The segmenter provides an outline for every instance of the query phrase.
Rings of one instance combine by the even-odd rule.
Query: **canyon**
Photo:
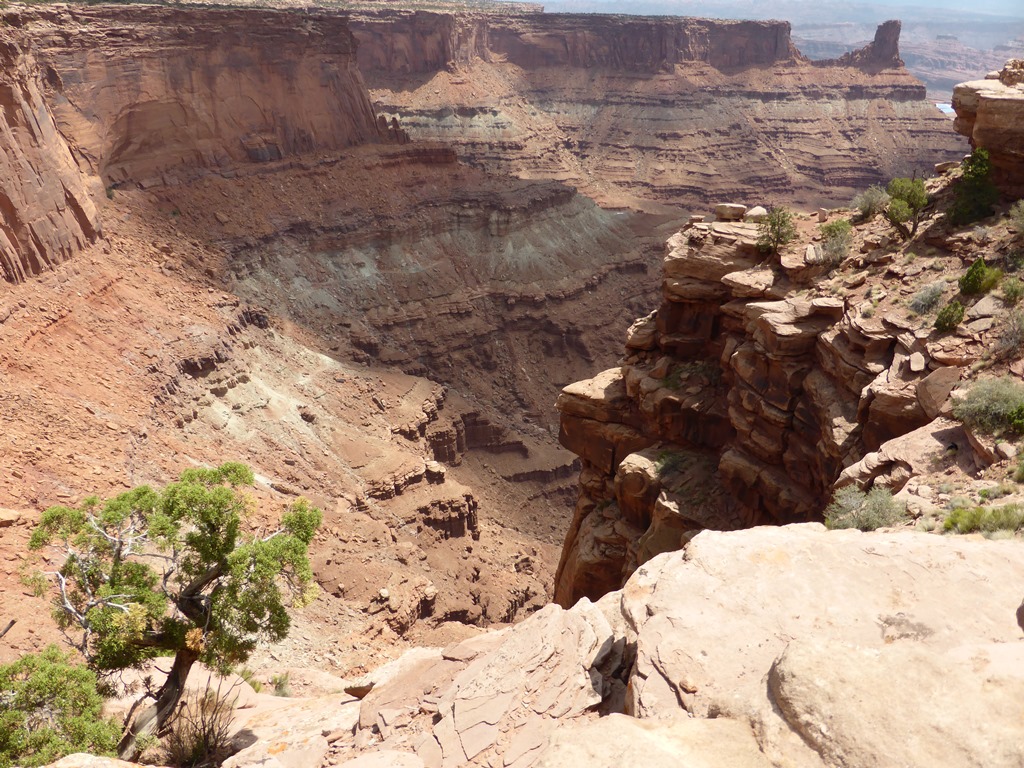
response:
[[[792,43],[789,23],[547,14],[445,14],[424,12],[360,11],[353,14],[353,32],[360,43],[358,60],[379,114],[397,118],[414,136],[449,142],[470,165],[529,178],[552,178],[570,183],[603,205],[662,212],[666,206],[699,207],[723,200],[788,201],[810,206],[845,203],[860,189],[958,156],[962,146],[950,136],[948,122],[925,98],[925,88],[903,68],[898,52],[899,22],[885,23],[862,53],[822,62],[810,62]]]
[[[884,717],[855,705],[905,667],[919,668],[925,694],[950,663],[978,670],[949,677],[971,723],[987,722],[992,738],[964,748],[1000,766],[1017,758],[1019,542],[948,541],[908,531],[872,535],[828,532],[816,522],[837,484],[885,485],[933,523],[941,514],[931,463],[972,494],[1009,467],[984,440],[950,420],[950,393],[982,358],[1008,312],[972,316],[962,335],[938,338],[902,305],[928,275],[967,264],[980,247],[1007,253],[1018,235],[1000,219],[980,233],[952,231],[932,208],[914,255],[878,220],[857,225],[856,254],[833,273],[815,261],[818,214],[800,214],[798,244],[771,258],[756,249],[757,223],[697,216],[716,202],[844,205],[862,187],[962,156],[967,146],[899,62],[899,22],[883,24],[868,47],[828,62],[810,62],[792,44],[788,23],[546,15],[527,5],[496,12],[152,6],[50,6],[0,10],[0,143],[0,425],[0,589],[0,619],[19,618],[0,646],[1,662],[62,639],[22,576],[43,563],[25,547],[42,508],[170,480],[187,468],[240,459],[256,471],[254,530],[300,495],[325,510],[310,553],[320,597],[293,613],[291,636],[252,655],[249,680],[291,676],[294,700],[262,694],[242,680],[230,765],[557,765],[610,758],[615,738],[636,740],[668,764],[696,751],[706,763],[836,765],[918,759],[897,745],[872,741]],[[1017,180],[1014,122],[992,83],[961,94],[956,128],[992,151],[1007,190]],[[951,732],[939,713],[888,687],[916,733]],[[956,173],[927,182],[941,209]],[[859,692],[844,710],[824,698],[838,689]],[[75,755],[57,765],[115,764]],[[821,736],[835,711],[836,740]],[[842,600],[817,587],[832,578]]]

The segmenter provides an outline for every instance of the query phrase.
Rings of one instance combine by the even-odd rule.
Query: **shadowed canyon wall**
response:
[[[388,138],[388,132],[378,125],[356,66],[354,41],[342,16],[327,14],[299,15],[247,10],[206,10],[132,6],[98,7],[53,6],[11,10],[3,14],[0,106],[4,113],[0,211],[3,215],[0,273],[7,281],[17,281],[66,259],[97,233],[96,197],[107,186],[130,180],[144,186],[172,182],[213,168],[228,172],[234,165],[278,160],[304,153],[333,150]]]
[[[397,117],[414,138],[440,139],[455,146],[464,160],[491,170],[570,182],[602,203],[657,211],[662,205],[686,206],[729,198],[813,202],[847,199],[859,189],[960,155],[965,148],[948,121],[925,97],[925,88],[904,69],[898,55],[899,22],[886,23],[869,47],[832,62],[811,63],[793,47],[787,22],[740,22],[693,19],[547,14],[502,15],[383,12],[354,14],[353,31],[359,41],[359,62],[379,112]]]

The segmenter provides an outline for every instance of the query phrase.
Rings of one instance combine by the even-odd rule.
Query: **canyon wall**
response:
[[[449,142],[468,163],[527,178],[551,178],[570,182],[603,204],[655,211],[725,199],[768,199],[813,204],[826,200],[845,201],[862,188],[960,155],[964,147],[940,112],[925,100],[925,88],[904,69],[898,55],[899,22],[889,22],[867,49],[828,63],[810,63],[792,45],[788,23],[561,14],[509,15],[382,12],[354,14],[352,28],[360,43],[359,62],[379,113],[398,118],[413,137]]]
[[[7,24],[0,27],[0,165],[0,280],[18,282],[64,261],[96,238],[99,228],[96,200],[98,180],[90,177],[88,165],[76,154],[58,128],[45,96],[46,88],[41,69],[28,40]]]
[[[4,114],[2,143],[0,277],[16,282],[55,265],[94,240],[100,227],[96,207],[104,188],[128,181],[146,186],[175,181],[213,168],[226,173],[239,164],[258,163],[396,138],[396,132],[378,124],[355,63],[355,44],[343,17],[323,11],[311,14],[225,9],[182,9],[123,5],[112,7],[53,6],[9,9],[2,14],[0,106]]]
[[[957,116],[955,123],[956,130],[969,138],[972,147],[987,149],[992,162],[994,179],[1008,194],[1019,196],[1024,194],[1024,59],[1012,59],[999,71],[991,73],[986,79],[961,83],[954,88],[952,104]]]
[[[910,298],[935,279],[928,272],[964,268],[974,257],[973,240],[941,233],[933,210],[925,243],[914,244],[914,251],[938,257],[901,256],[882,223],[863,225],[843,273],[818,262],[814,244],[783,249],[781,257],[768,257],[756,247],[757,225],[740,222],[695,223],[671,238],[664,258],[661,307],[630,326],[622,365],[565,388],[559,398],[562,443],[582,458],[579,496],[556,579],[555,600],[566,606],[585,596],[594,599],[620,586],[637,567],[663,551],[676,550],[702,529],[722,530],[819,519],[836,487],[853,483],[909,494],[910,481],[925,472],[953,471],[948,459],[970,475],[996,459],[990,448],[976,452],[973,439],[950,416],[948,397],[961,378],[1000,338],[996,319],[1006,313],[993,299],[969,309],[962,334],[952,337],[933,329],[931,319],[909,309]],[[808,241],[813,228],[804,224]]]

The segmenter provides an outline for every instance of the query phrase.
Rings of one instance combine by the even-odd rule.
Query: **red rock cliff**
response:
[[[562,14],[487,15],[380,12],[353,16],[353,31],[360,43],[359,60],[379,113],[397,117],[414,138],[441,140],[456,146],[462,159],[493,171],[569,181],[603,204],[656,210],[661,204],[689,206],[728,198],[789,200],[805,204],[847,200],[862,188],[960,155],[964,148],[948,121],[926,98],[925,88],[903,68],[898,55],[899,22],[882,25],[874,43],[849,57],[822,65],[807,61],[792,45],[788,23]]]
[[[30,48],[16,31],[0,27],[0,149],[0,280],[19,282],[66,259],[97,236],[97,212],[90,193],[96,191],[86,174],[80,158],[76,157],[58,129],[44,97],[44,86],[36,60]]]
[[[147,184],[315,151],[331,151],[384,138],[355,63],[355,43],[343,16],[326,12],[296,13],[234,9],[188,9],[122,5],[115,6],[15,8],[3,13],[0,34],[0,106],[5,118],[0,125],[0,278],[16,282],[64,260],[97,235],[99,227],[95,202],[104,186],[129,181]]]

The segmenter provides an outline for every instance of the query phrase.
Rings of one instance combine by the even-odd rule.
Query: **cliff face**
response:
[[[881,223],[860,225],[855,252],[833,276],[816,260],[814,245],[793,247],[770,259],[756,248],[757,225],[740,222],[695,223],[669,240],[663,267],[661,306],[628,329],[624,364],[564,389],[558,400],[562,444],[582,458],[579,497],[556,578],[555,600],[566,606],[617,589],[636,568],[662,552],[679,548],[698,532],[812,520],[821,515],[835,489],[847,484],[890,489],[921,509],[934,507],[911,494],[920,476],[935,472],[974,474],[998,458],[991,448],[976,449],[978,441],[951,419],[948,398],[970,366],[1001,342],[1000,320],[1009,311],[991,297],[971,308],[957,337],[935,331],[931,317],[913,312],[907,305],[921,288],[930,284],[949,296],[951,286],[936,273],[964,269],[976,255],[971,239],[942,233],[937,223],[923,242],[911,243],[902,254]],[[1000,234],[992,248],[1010,247],[1013,234]],[[815,225],[801,223],[808,241]],[[919,260],[909,249],[937,257]]]
[[[379,112],[398,117],[413,137],[443,140],[455,146],[463,159],[494,171],[569,181],[602,203],[654,210],[665,204],[683,206],[714,200],[769,197],[807,203],[847,199],[863,187],[957,156],[963,149],[946,118],[925,99],[925,88],[902,68],[898,55],[898,22],[884,25],[869,48],[834,62],[813,64],[793,47],[788,23],[551,14],[506,16],[382,12],[354,15],[351,28],[360,42],[359,61]]]
[[[0,280],[18,282],[64,261],[96,238],[99,227],[97,211],[93,197],[98,187],[60,132],[44,96],[45,86],[35,56],[21,35],[7,27],[0,28],[0,148]]]
[[[300,15],[269,11],[180,9],[130,6],[108,7],[44,7],[6,11],[0,33],[0,108],[3,112],[0,165],[0,277],[14,282],[52,267],[94,239],[99,228],[96,203],[106,186],[130,180],[148,186],[213,169],[228,170],[240,164],[277,160],[302,153],[335,150],[369,141],[388,140],[389,132],[377,123],[354,60],[355,44],[343,17],[324,13]]]
[[[952,104],[957,116],[955,123],[956,130],[969,138],[972,147],[988,149],[996,182],[1010,194],[1024,194],[1024,59],[1012,59],[1001,71],[992,73],[986,79],[961,83],[954,88]]]
[[[170,170],[221,167],[243,162],[261,162],[318,150],[334,150],[377,139],[379,130],[355,64],[354,42],[343,17],[322,13],[305,16],[271,11],[174,9],[121,6],[25,12],[9,18],[32,40],[39,59],[50,74],[52,108],[59,124],[107,182],[151,180]]]

